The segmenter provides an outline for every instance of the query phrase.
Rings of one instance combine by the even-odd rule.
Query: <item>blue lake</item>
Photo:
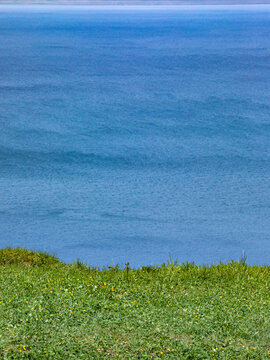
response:
[[[162,9],[154,8],[141,9],[70,7],[46,7],[3,7],[0,16],[0,247],[17,246],[47,251],[70,263],[78,258],[87,263],[101,267],[117,263],[121,265],[128,261],[135,267],[147,264],[158,264],[172,259],[207,264],[239,258],[244,248],[249,264],[270,264],[270,7],[199,7]]]

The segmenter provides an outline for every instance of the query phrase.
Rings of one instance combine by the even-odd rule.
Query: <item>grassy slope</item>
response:
[[[59,262],[54,258],[25,251],[8,249],[0,252],[0,359],[108,359],[112,358],[137,359],[270,359],[270,267],[253,267],[236,264],[221,265],[210,267],[198,267],[191,265],[165,265],[158,268],[146,268],[130,271],[114,269],[100,271],[84,267],[80,264],[66,265]]]

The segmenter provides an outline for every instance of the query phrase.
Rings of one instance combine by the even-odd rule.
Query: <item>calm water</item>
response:
[[[204,8],[162,10],[152,9],[140,10],[38,7],[23,9],[3,7],[0,13],[0,246],[20,246],[48,251],[69,262],[79,258],[89,264],[102,266],[129,261],[132,266],[161,263],[170,259],[208,263],[238,259],[245,248],[250,264],[270,264],[270,8]]]

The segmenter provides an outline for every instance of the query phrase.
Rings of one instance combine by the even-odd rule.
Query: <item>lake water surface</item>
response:
[[[162,9],[156,8],[143,9],[68,7],[3,7],[0,11],[0,246],[19,246],[47,251],[70,263],[78,258],[88,264],[102,266],[129,261],[132,266],[163,263],[170,259],[193,261],[199,264],[238,259],[244,248],[251,264],[270,264],[270,7],[264,7],[199,7]]]

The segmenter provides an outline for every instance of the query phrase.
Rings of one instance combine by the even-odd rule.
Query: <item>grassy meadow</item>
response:
[[[63,264],[57,259],[46,254],[17,249],[2,249],[0,255],[0,359],[170,359],[209,359],[213,360],[228,359],[270,359],[270,267],[266,266],[256,267],[234,262],[215,266],[201,267],[190,264],[179,265],[174,263],[134,270],[127,265],[125,269],[114,267],[103,270],[87,267],[79,262],[71,265]]]

